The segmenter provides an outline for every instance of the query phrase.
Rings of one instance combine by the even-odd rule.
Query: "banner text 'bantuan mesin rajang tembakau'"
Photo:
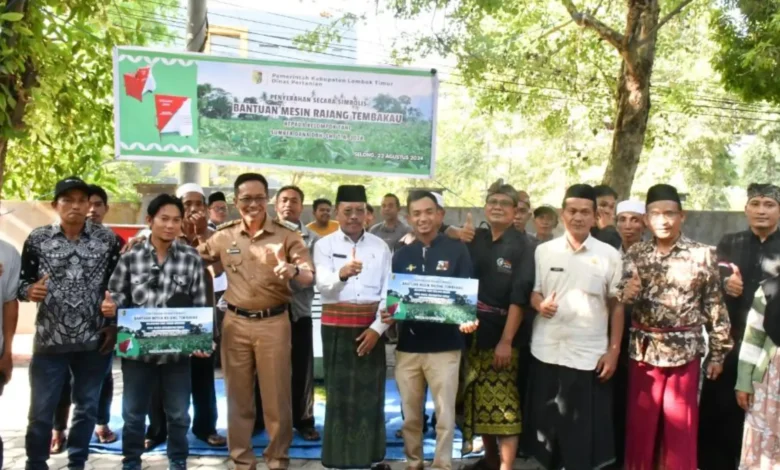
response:
[[[346,173],[408,176],[418,178],[430,178],[434,168],[436,106],[438,83],[435,71],[405,69],[253,60],[188,53],[177,53],[121,46],[114,53],[116,154],[119,159],[152,159],[247,164]]]

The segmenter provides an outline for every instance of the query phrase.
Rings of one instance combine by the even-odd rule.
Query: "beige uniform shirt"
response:
[[[197,248],[206,263],[221,262],[228,280],[228,287],[224,297],[227,302],[239,308],[251,311],[258,311],[289,303],[292,295],[289,283],[278,278],[272,269],[279,263],[277,257],[283,258],[286,262],[296,265],[302,270],[313,270],[310,254],[300,234],[284,225],[284,222],[276,221],[267,216],[263,226],[254,236],[250,237],[242,220],[233,221],[218,227],[217,232]]]

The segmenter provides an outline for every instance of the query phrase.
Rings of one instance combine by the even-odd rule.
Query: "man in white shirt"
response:
[[[339,230],[319,240],[313,248],[317,287],[321,294],[322,308],[321,326],[327,402],[323,438],[322,465],[327,468],[374,469],[390,469],[383,463],[386,446],[384,414],[386,363],[384,342],[379,339],[389,326],[381,322],[381,314],[386,302],[387,284],[391,268],[391,255],[387,244],[380,238],[365,231],[364,224],[367,211],[365,188],[361,186],[340,186],[337,193],[336,206]]]
[[[564,199],[562,216],[566,235],[538,246],[535,257],[536,273],[532,304],[539,314],[534,321],[531,348],[534,359],[526,425],[523,431],[535,441],[530,444],[534,457],[547,469],[564,467],[568,470],[601,468],[614,461],[611,384],[607,382],[614,372],[617,364],[623,327],[623,307],[616,299],[622,272],[621,260],[617,250],[589,235],[596,216],[596,194],[591,186],[578,184],[569,188]]]

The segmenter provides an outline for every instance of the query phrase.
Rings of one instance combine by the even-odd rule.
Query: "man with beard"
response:
[[[479,279],[477,314],[480,328],[467,340],[466,380],[463,389],[463,431],[464,453],[471,452],[473,436],[480,435],[484,443],[485,457],[473,465],[477,469],[511,470],[518,448],[518,437],[522,430],[520,394],[517,387],[519,359],[517,331],[523,320],[524,310],[529,308],[534,276],[533,248],[525,237],[514,229],[513,224],[519,198],[513,187],[498,181],[489,188],[484,209],[489,228],[477,228],[473,241],[468,246],[474,265],[474,277]]]
[[[383,463],[386,447],[386,435],[384,418],[386,361],[384,343],[380,338],[389,326],[382,323],[381,312],[385,307],[391,264],[390,250],[387,243],[380,238],[365,231],[366,201],[365,187],[343,185],[338,188],[336,202],[336,215],[340,227],[338,231],[321,239],[315,244],[314,259],[317,272],[316,282],[322,301],[322,338],[327,400],[322,453],[322,465],[327,468],[376,469],[388,469],[388,465]]]
[[[617,369],[613,378],[613,421],[615,441],[615,464],[613,468],[619,469],[623,468],[625,449],[626,414],[628,385],[628,366],[629,362],[628,351],[630,332],[632,306],[627,304],[624,308],[624,326]],[[617,229],[622,241],[620,252],[622,257],[632,246],[641,241],[645,228],[644,218],[645,212],[645,202],[629,200],[620,202],[617,206]]]
[[[290,309],[291,330],[292,398],[293,426],[305,441],[317,441],[321,438],[315,427],[314,410],[314,360],[313,347],[312,304],[314,297],[314,286],[302,287],[292,280],[293,297]],[[303,225],[300,220],[303,209],[304,193],[299,187],[291,185],[280,188],[276,195],[276,212],[279,219],[291,229],[300,233],[310,253],[319,236]],[[255,432],[264,429],[262,397],[259,388],[256,384],[256,413]]]
[[[629,346],[629,380],[625,464],[627,468],[640,470],[658,467],[679,470],[697,470],[698,397],[701,357],[708,351],[704,364],[707,380],[716,380],[722,371],[724,358],[734,344],[729,335],[730,323],[722,295],[716,257],[713,248],[684,237],[681,230],[685,217],[678,191],[672,185],[660,184],[648,189],[646,204],[646,220],[654,236],[652,240],[638,243],[629,249],[624,258],[625,269],[621,289],[621,301],[633,305],[631,336]],[[705,348],[703,327],[708,330],[709,347]]]
[[[752,184],[748,187],[745,214],[750,229],[724,236],[716,248],[724,280],[723,287],[731,325],[731,336],[735,343],[735,349],[726,356],[723,373],[717,381],[706,380],[703,385],[700,404],[701,416],[699,426],[699,452],[698,465],[701,470],[735,470],[739,464],[743,436],[744,410],[735,402],[733,392],[737,378],[738,360],[742,357],[741,344],[747,322],[747,316],[754,302],[753,295],[761,283],[774,276],[776,267],[780,262],[780,233],[777,228],[780,217],[780,188],[772,184]]]

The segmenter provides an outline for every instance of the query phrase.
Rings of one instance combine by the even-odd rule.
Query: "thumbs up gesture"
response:
[[[462,242],[466,243],[470,243],[474,239],[475,233],[475,229],[473,221],[473,215],[469,212],[466,216],[466,220],[463,227],[460,231],[460,238]]]
[[[540,314],[545,318],[550,318],[554,317],[557,312],[558,307],[557,300],[556,292],[554,291],[542,301],[540,305]]]
[[[623,290],[623,300],[627,302],[634,301],[638,297],[642,287],[641,284],[641,280],[636,270],[633,270],[631,279],[627,281]]]
[[[273,269],[275,274],[280,280],[284,281],[288,281],[293,278],[296,274],[296,269],[295,265],[288,263],[285,256],[283,252],[283,248],[281,246],[275,250],[277,264]]]
[[[362,272],[362,262],[357,259],[356,254],[356,247],[353,247],[349,261],[344,265],[343,265],[339,271],[339,275],[340,279],[344,281],[351,277],[358,275]]]
[[[45,274],[40,280],[33,284],[28,287],[28,299],[33,302],[42,302],[45,298],[48,292],[48,288],[47,283],[49,278],[49,274]]]
[[[107,290],[105,293],[105,297],[101,305],[101,311],[102,315],[106,318],[112,318],[116,317],[117,310],[117,306],[110,294]]]
[[[732,270],[732,274],[726,279],[725,290],[727,294],[732,297],[738,297],[742,295],[744,286],[742,277],[739,268],[734,264],[729,264]]]

